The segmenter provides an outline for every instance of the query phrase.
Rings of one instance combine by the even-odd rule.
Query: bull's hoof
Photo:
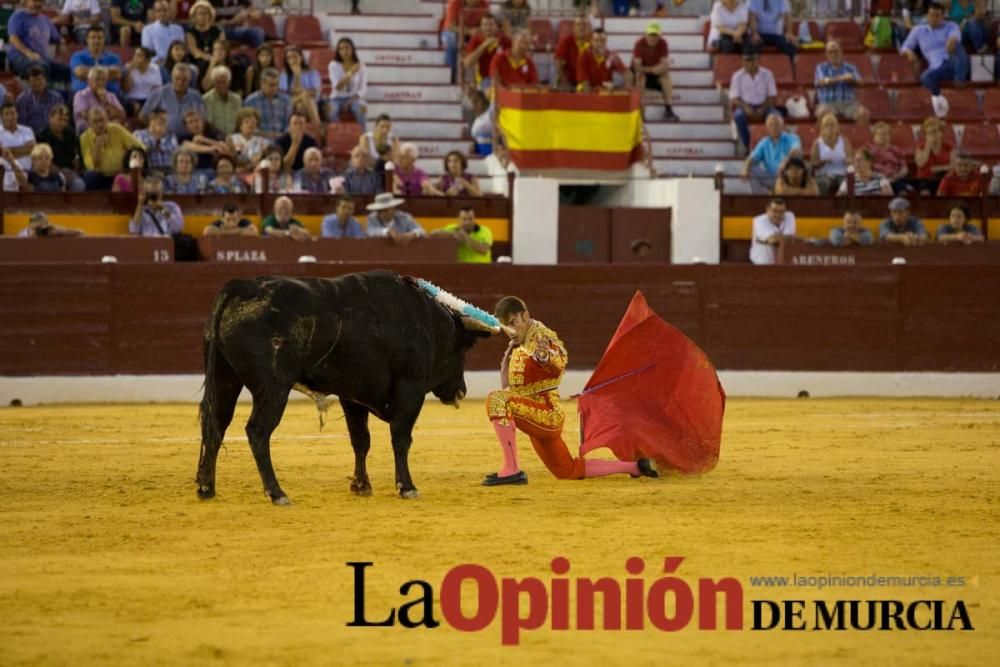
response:
[[[209,500],[215,497],[215,492],[214,488],[207,485],[199,485],[197,489],[197,493],[198,497],[202,500]]]
[[[400,490],[400,497],[404,499],[419,499],[420,495],[418,490],[414,488],[415,489],[404,490]]]
[[[282,496],[272,497],[271,500],[272,504],[278,506],[287,506],[292,504],[290,499],[285,495],[280,495]]]
[[[352,480],[350,487],[351,492],[357,496],[366,497],[371,496],[373,492],[371,485],[367,482],[360,484]]]

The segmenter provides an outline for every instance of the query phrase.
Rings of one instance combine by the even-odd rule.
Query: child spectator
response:
[[[271,145],[270,141],[257,133],[259,115],[256,110],[244,107],[237,113],[236,120],[237,132],[227,137],[227,142],[236,161],[237,168],[243,171],[253,171],[264,157],[265,152]]]
[[[969,208],[962,204],[953,204],[949,210],[949,218],[948,222],[938,227],[936,234],[936,240],[940,243],[957,243],[968,244],[984,242],[984,237],[978,226],[971,222],[971,214]]]
[[[873,142],[866,146],[873,158],[873,169],[887,178],[893,187],[894,192],[899,192],[904,185],[903,179],[907,178],[908,172],[907,161],[899,148],[891,142],[891,128],[887,123],[880,121],[873,126],[872,130]]]
[[[774,187],[774,194],[781,196],[787,196],[806,195],[815,196],[819,194],[817,183],[812,176],[806,163],[801,157],[796,156],[788,158],[780,172]]]

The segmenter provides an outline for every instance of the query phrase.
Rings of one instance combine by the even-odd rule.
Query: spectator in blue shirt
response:
[[[360,223],[354,216],[355,205],[354,200],[349,197],[342,197],[337,201],[336,213],[326,216],[321,222],[321,236],[327,238],[352,238],[359,239],[366,237]]]
[[[818,120],[830,112],[839,117],[867,124],[870,112],[856,100],[856,87],[862,83],[860,74],[855,66],[844,61],[842,48],[838,42],[831,40],[826,45],[827,62],[818,63],[815,70],[814,81],[817,91],[816,98],[817,104],[815,116]]]
[[[775,47],[793,59],[796,51],[797,38],[793,33],[789,9],[786,0],[749,0],[749,30],[751,34],[751,43],[758,48],[762,45]]]
[[[40,13],[44,0],[24,0],[24,7],[14,12],[8,23],[9,44],[7,50],[9,64],[18,76],[24,77],[33,65],[38,65],[44,68],[48,78],[59,81],[68,81],[70,76],[69,68],[65,65],[49,60],[47,53],[49,44],[56,44],[58,50],[66,46],[57,29],[48,16]]]
[[[282,135],[289,126],[289,122],[293,109],[293,104],[290,96],[279,90],[279,72],[273,68],[268,68],[262,72],[260,90],[252,94],[243,102],[243,106],[255,109],[260,115],[259,133],[272,140]]]
[[[141,45],[157,54],[154,60],[158,65],[164,63],[168,57],[171,44],[175,41],[186,42],[186,36],[183,28],[180,24],[170,22],[170,6],[166,0],[157,0],[153,7],[152,14],[154,21],[143,28],[141,36]]]
[[[864,246],[873,245],[873,236],[871,231],[861,226],[862,214],[860,210],[850,209],[844,213],[842,226],[829,230],[829,240],[832,246],[849,246],[853,245]]]
[[[105,50],[106,38],[104,30],[100,25],[93,25],[87,31],[86,42],[87,48],[74,53],[70,59],[69,66],[72,74],[71,81],[71,89],[74,94],[87,87],[88,74],[91,68],[98,65],[102,66],[108,71],[108,79],[107,90],[120,97],[121,90],[120,81],[122,74],[121,60],[117,54]]]
[[[63,97],[59,93],[48,88],[44,69],[38,65],[34,65],[29,69],[28,76],[29,87],[20,94],[16,101],[19,121],[32,128],[36,135],[43,131],[48,125],[50,112],[56,107],[64,103]]]
[[[753,149],[745,162],[741,175],[744,180],[750,179],[752,191],[756,194],[770,193],[785,161],[793,155],[801,155],[802,151],[800,139],[795,134],[784,131],[784,121],[779,113],[771,113],[766,120],[767,136],[761,139]]]
[[[889,204],[890,217],[882,222],[879,229],[879,242],[900,244],[906,246],[926,245],[929,241],[929,236],[924,225],[919,219],[910,216],[910,206],[908,200],[902,197],[896,197]]]
[[[917,50],[928,63],[928,67],[920,77],[921,84],[935,96],[940,95],[940,85],[944,82],[969,80],[969,60],[962,44],[961,32],[956,24],[944,20],[944,8],[939,2],[932,2],[929,6],[926,24],[914,26],[901,47],[901,52],[913,63],[917,62]]]

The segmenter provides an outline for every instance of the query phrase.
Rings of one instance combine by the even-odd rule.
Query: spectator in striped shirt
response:
[[[168,116],[166,110],[158,109],[151,113],[148,128],[136,130],[133,134],[146,148],[148,165],[151,170],[164,172],[171,170],[173,163],[173,157],[179,146],[177,136],[168,130]]]
[[[244,101],[243,106],[255,109],[260,115],[259,133],[268,138],[275,139],[283,133],[288,124],[292,111],[292,100],[286,93],[280,92],[279,87],[280,74],[277,69],[269,68],[261,74],[261,89],[251,95]]]
[[[873,156],[869,150],[862,148],[854,154],[854,181],[853,192],[854,196],[893,195],[893,190],[891,184],[885,176],[873,170]],[[848,194],[848,180],[844,178],[837,191],[837,196],[844,196]]]
[[[358,145],[352,149],[350,157],[350,168],[344,173],[341,188],[341,192],[352,195],[373,195],[382,192],[384,188],[384,177],[373,169],[371,156],[365,147]]]
[[[837,41],[829,41],[826,45],[827,62],[817,63],[814,80],[817,91],[815,116],[818,120],[828,113],[833,113],[839,117],[867,124],[869,117],[869,111],[855,99],[855,87],[861,83],[861,77],[856,67],[844,61],[842,48]]]

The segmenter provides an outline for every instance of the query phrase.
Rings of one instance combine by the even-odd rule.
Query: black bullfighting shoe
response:
[[[528,483],[527,475],[524,471],[520,471],[511,475],[501,477],[494,473],[489,474],[482,482],[483,486],[518,485],[523,485]]]
[[[632,476],[637,478],[643,476],[653,478],[659,478],[659,474],[652,460],[648,458],[642,458],[637,461],[637,466],[639,471],[639,475]]]

